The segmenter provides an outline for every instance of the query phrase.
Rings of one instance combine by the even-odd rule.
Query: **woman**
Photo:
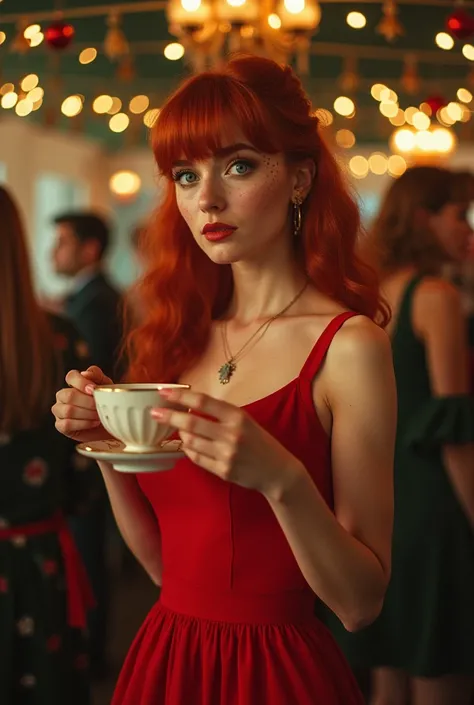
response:
[[[465,321],[459,291],[438,274],[447,263],[461,263],[466,256],[472,231],[466,219],[469,204],[452,175],[444,169],[423,166],[408,170],[388,191],[373,227],[372,240],[378,250],[384,275],[384,291],[393,311],[391,333],[398,392],[398,427],[395,462],[395,509],[392,577],[381,616],[371,627],[357,635],[344,634],[343,630],[333,625],[352,665],[374,667],[372,705],[469,705],[474,673],[474,402],[469,395],[468,350]]]
[[[344,186],[335,161],[323,141],[307,97],[291,69],[262,58],[244,57],[232,60],[224,69],[192,77],[165,103],[154,130],[154,154],[168,190],[150,233],[149,268],[140,288],[148,319],[130,336],[130,380],[181,380],[193,388],[178,397],[193,414],[153,410],[154,418],[167,420],[179,430],[187,457],[168,472],[135,477],[118,475],[107,463],[101,466],[117,521],[128,544],[163,592],[135,641],[117,684],[115,705],[265,705],[299,704],[356,705],[361,701],[355,682],[329,634],[314,616],[315,594],[332,608],[351,631],[373,620],[380,611],[389,577],[392,510],[392,468],[395,421],[394,381],[388,337],[373,320],[385,317],[374,274],[357,259],[354,251],[359,225],[357,207]],[[57,428],[78,440],[103,438],[91,392],[106,379],[96,367],[81,373],[72,370],[66,378],[71,388],[59,392],[54,410]]]
[[[64,515],[88,501],[89,474],[74,469],[71,464],[72,444],[55,431],[49,411],[66,369],[85,362],[84,345],[66,322],[57,317],[45,314],[35,300],[28,261],[26,239],[17,206],[5,188],[0,187],[0,371],[0,700],[3,705],[87,705],[89,698],[87,647],[84,636],[85,611],[91,601],[83,571],[65,522]]]

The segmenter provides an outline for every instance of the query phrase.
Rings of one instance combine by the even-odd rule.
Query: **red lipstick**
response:
[[[208,241],[215,242],[223,240],[230,236],[237,228],[234,226],[219,222],[214,223],[207,223],[202,229],[202,233]]]

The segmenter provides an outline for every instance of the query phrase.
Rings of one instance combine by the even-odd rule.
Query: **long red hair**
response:
[[[165,103],[153,128],[152,145],[159,171],[166,183],[166,195],[149,225],[144,247],[150,268],[139,283],[137,293],[146,316],[141,325],[128,335],[127,348],[130,364],[127,377],[132,380],[176,380],[200,358],[208,341],[212,321],[224,313],[230,301],[233,286],[231,266],[214,264],[197,245],[178,209],[171,175],[173,162],[184,157],[191,161],[203,160],[219,149],[226,126],[237,123],[249,141],[262,153],[284,153],[289,162],[309,158],[315,161],[317,173],[303,208],[303,228],[297,247],[297,254],[303,267],[318,290],[350,309],[359,312],[385,326],[389,313],[380,296],[377,274],[355,254],[360,226],[359,210],[344,180],[339,166],[322,138],[317,118],[299,80],[291,69],[264,58],[246,56],[232,59],[221,69],[197,75],[187,80]]]

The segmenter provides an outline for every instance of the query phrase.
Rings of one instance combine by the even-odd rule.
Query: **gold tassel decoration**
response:
[[[384,37],[388,42],[392,42],[400,36],[403,36],[405,32],[404,27],[398,19],[398,10],[396,0],[385,0],[385,1],[382,7],[383,17],[382,19],[376,28],[376,31]]]
[[[121,22],[120,14],[112,13],[108,16],[107,21],[108,29],[104,41],[104,54],[112,61],[117,60],[127,55],[130,50],[128,42],[123,31],[120,26]]]
[[[354,56],[349,55],[345,58],[343,71],[340,78],[340,88],[346,93],[352,93],[358,90],[360,81],[360,77],[358,73],[358,59]]]
[[[412,54],[406,54],[404,61],[404,66],[401,78],[401,85],[406,93],[412,95],[417,94],[420,90],[421,81],[418,72],[418,61],[416,55]]]
[[[24,35],[24,31],[28,26],[28,22],[24,17],[17,23],[17,32],[13,40],[10,45],[10,52],[15,53],[22,55],[26,54],[30,48],[30,42]]]

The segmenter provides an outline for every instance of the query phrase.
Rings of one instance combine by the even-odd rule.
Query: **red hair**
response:
[[[299,80],[291,69],[264,58],[250,56],[232,59],[221,69],[197,75],[187,80],[166,102],[153,128],[152,141],[154,155],[160,172],[167,182],[167,192],[148,229],[145,246],[150,268],[138,285],[138,295],[147,314],[141,326],[131,332],[127,342],[130,365],[128,378],[132,380],[175,381],[200,358],[208,342],[212,321],[224,313],[230,301],[233,285],[230,265],[217,265],[210,260],[196,243],[178,210],[171,173],[173,162],[184,157],[191,161],[199,161],[209,157],[222,146],[226,125],[238,124],[248,140],[262,153],[284,153],[289,162],[310,158],[315,161],[317,173],[303,207],[303,227],[297,247],[301,263],[317,289],[349,309],[358,311],[385,326],[389,313],[380,296],[377,274],[355,254],[360,225],[359,210],[345,183],[335,159],[321,137],[317,119]]]

